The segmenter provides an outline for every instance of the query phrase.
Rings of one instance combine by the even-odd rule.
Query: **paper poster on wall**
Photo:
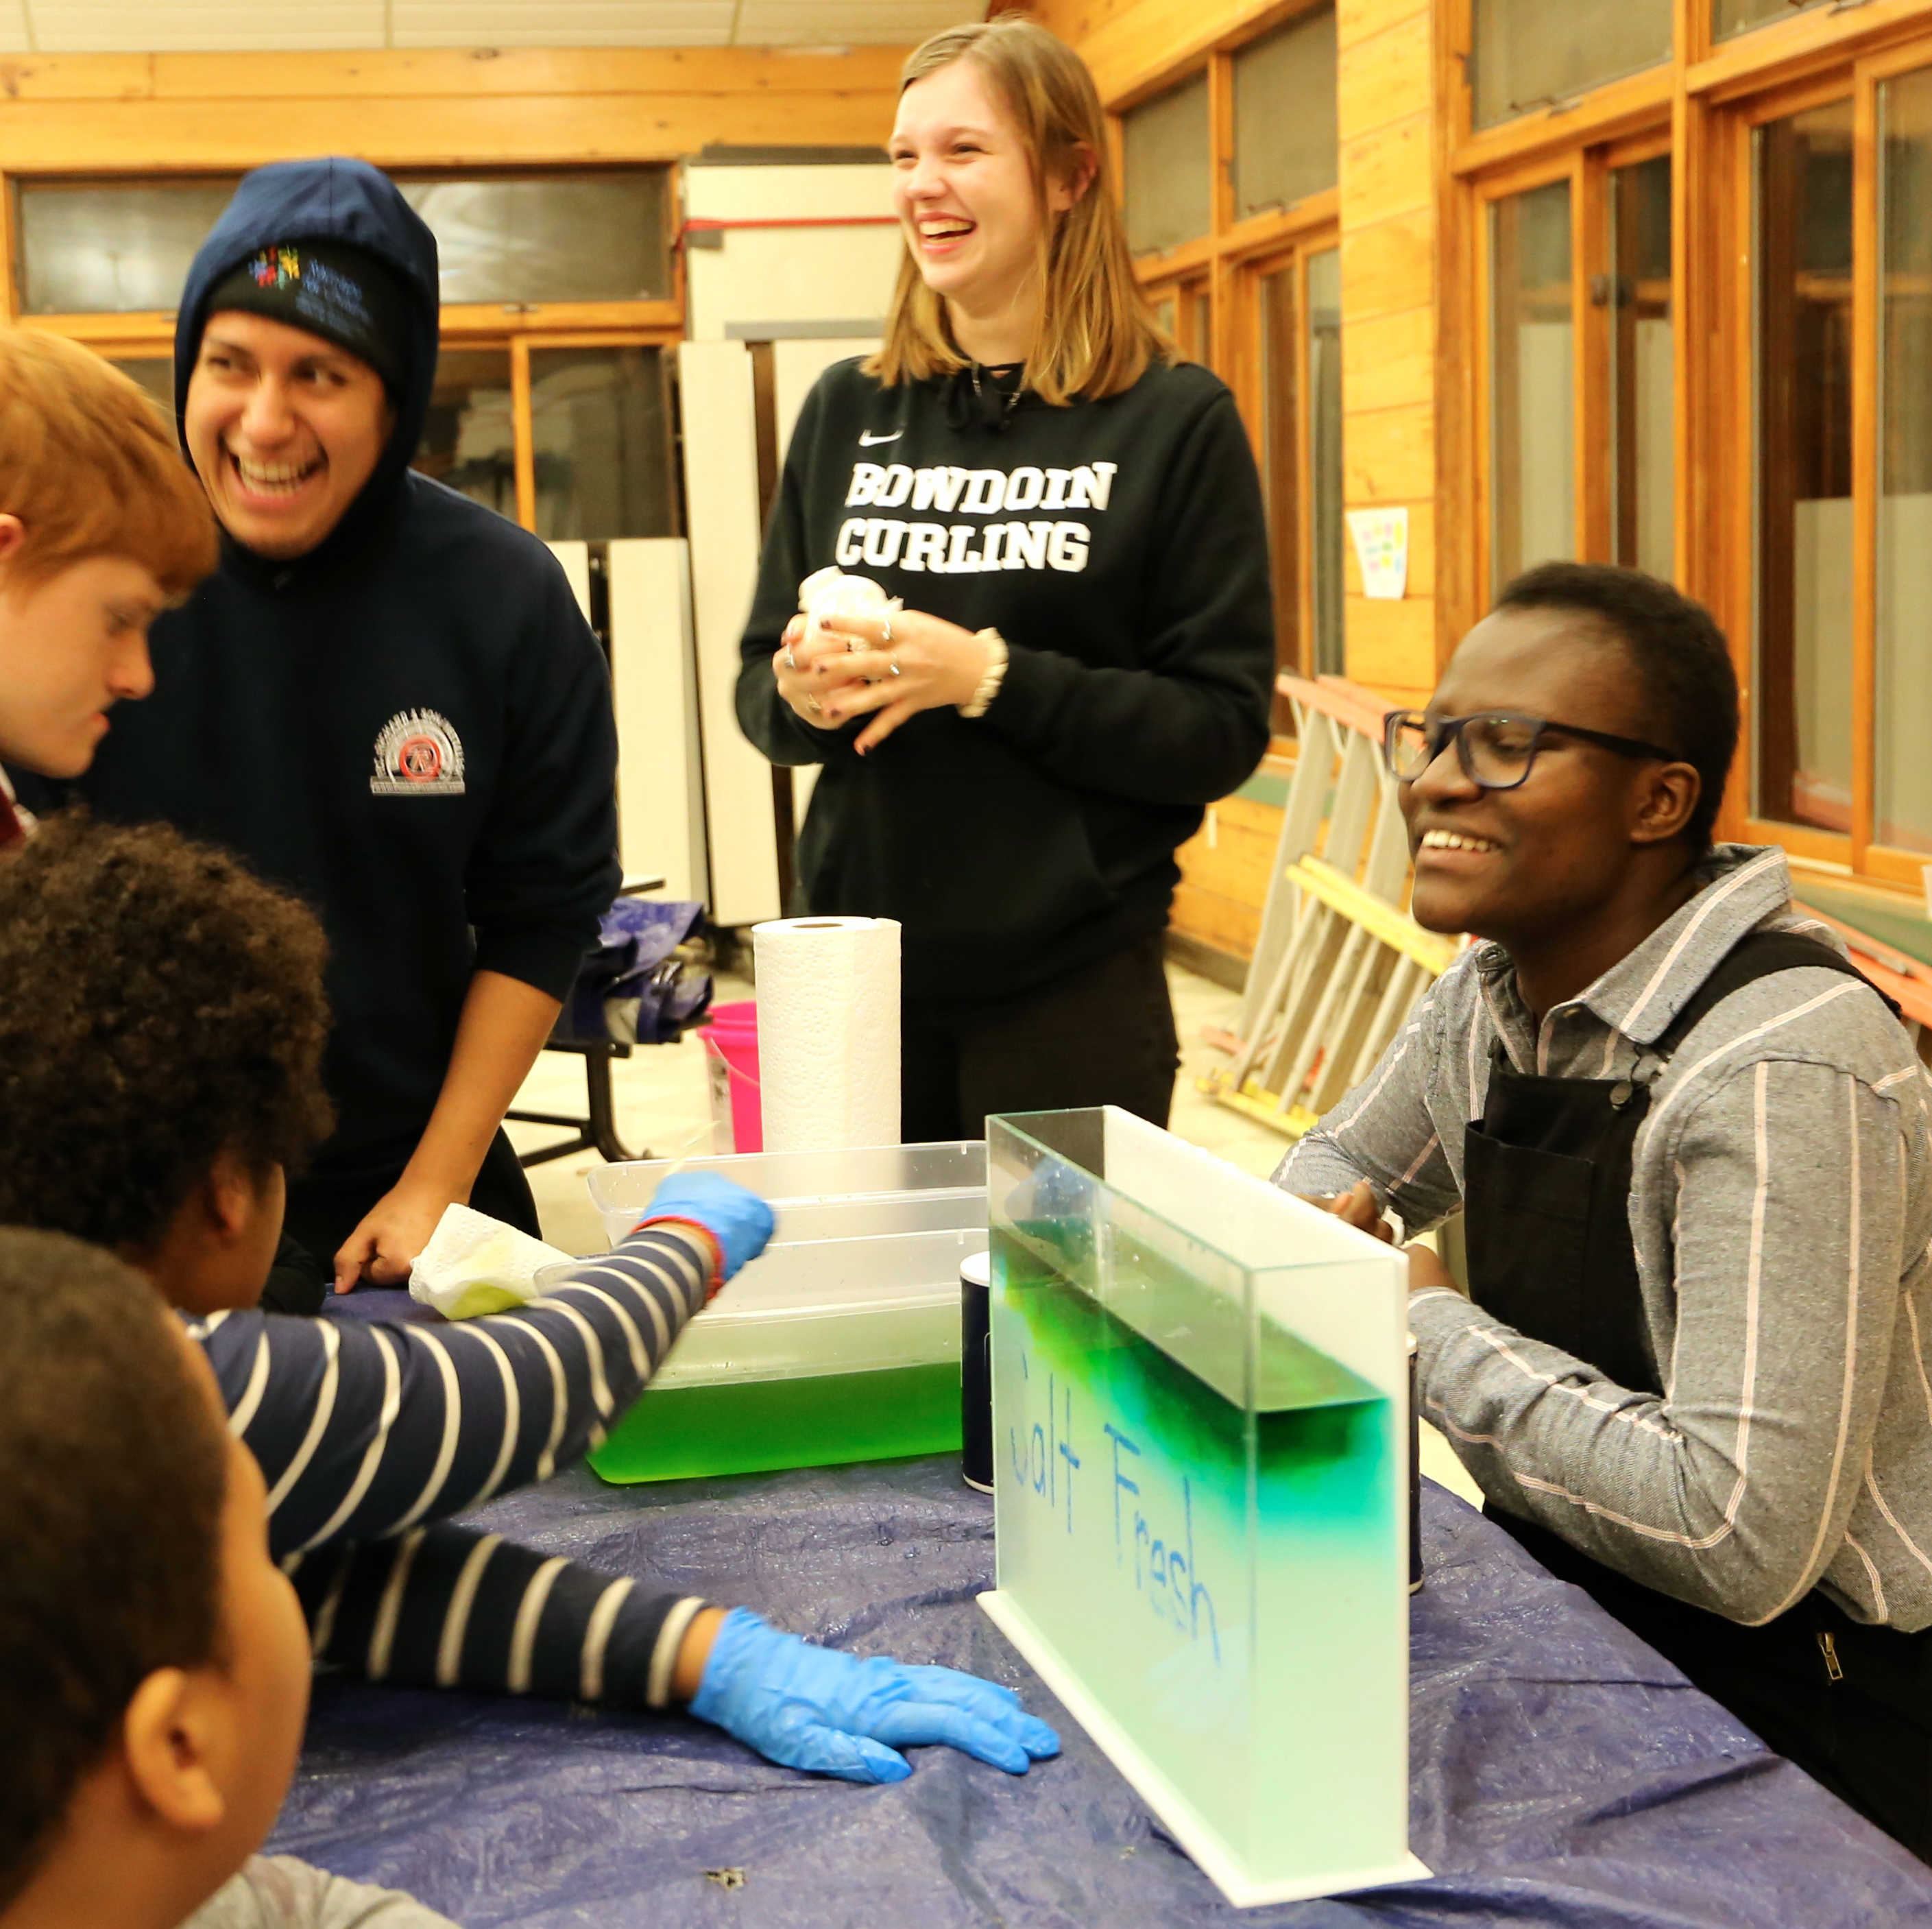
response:
[[[1360,566],[1365,596],[1372,599],[1401,600],[1406,592],[1408,551],[1408,511],[1406,506],[1352,509],[1346,514]]]

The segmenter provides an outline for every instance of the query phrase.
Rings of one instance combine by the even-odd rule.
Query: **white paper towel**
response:
[[[453,1203],[446,1208],[430,1241],[414,1261],[410,1281],[410,1296],[454,1321],[506,1311],[543,1295],[538,1275],[554,1266],[574,1264],[572,1255],[466,1206]]]
[[[897,613],[904,608],[902,599],[888,597],[883,587],[872,578],[847,575],[836,567],[827,566],[808,576],[800,586],[800,609],[808,618],[804,642],[814,641],[823,623],[830,618],[848,615],[877,617]],[[863,647],[854,641],[847,646],[853,650]]]
[[[764,1146],[766,1151],[832,1150],[900,1143],[900,927],[896,921],[859,918],[807,918],[769,921],[754,926]]]

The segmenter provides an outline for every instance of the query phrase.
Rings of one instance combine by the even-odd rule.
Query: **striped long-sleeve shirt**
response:
[[[1662,1397],[1612,1383],[1593,1364],[1526,1337],[1448,1291],[1411,1296],[1422,1402],[1489,1498],[1649,1586],[1751,1625],[1771,1620],[1820,1583],[1855,1617],[1915,1631],[1932,1624],[1932,1167],[1927,1077],[1907,1036],[1869,987],[1839,972],[1802,968],[1757,980],[1719,1004],[1689,1032],[1658,1078],[1635,1147],[1629,1213],[1649,1336],[1665,1381]],[[1461,1203],[1465,1125],[1482,1114],[1495,1044],[1520,1072],[1599,1080],[1634,1076],[1641,1058],[1733,945],[1754,928],[1819,929],[1792,912],[1786,860],[1776,849],[1719,846],[1698,894],[1587,990],[1534,1021],[1499,946],[1474,946],[1436,984],[1370,1074],[1282,1162],[1276,1182],[1301,1195],[1330,1195],[1364,1179],[1412,1233],[1439,1221]]]
[[[448,1516],[569,1465],[595,1446],[642,1389],[706,1293],[710,1260],[692,1236],[669,1226],[640,1230],[538,1300],[512,1312],[446,1326],[308,1319],[256,1312],[221,1314],[189,1326],[212,1365],[230,1414],[230,1431],[254,1453],[267,1484],[270,1545],[302,1595],[317,1657],[398,1683],[483,1688],[657,1706],[665,1703],[677,1647],[702,1600],[641,1593],[630,1580],[537,1555],[449,1522]]]

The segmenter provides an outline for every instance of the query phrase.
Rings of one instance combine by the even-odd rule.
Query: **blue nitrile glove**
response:
[[[727,1281],[763,1251],[775,1228],[775,1216],[767,1201],[742,1185],[716,1173],[696,1171],[673,1173],[662,1183],[638,1224],[664,1218],[688,1219],[704,1227],[716,1240],[722,1257],[722,1276]]]
[[[1031,1760],[1058,1754],[1060,1744],[1053,1729],[1025,1713],[1012,1691],[970,1675],[938,1666],[909,1666],[884,1657],[862,1659],[779,1632],[747,1609],[731,1609],[720,1626],[690,1710],[784,1765],[863,1783],[893,1783],[910,1775],[910,1766],[896,1747],[944,1743],[1013,1774],[1024,1773]]]

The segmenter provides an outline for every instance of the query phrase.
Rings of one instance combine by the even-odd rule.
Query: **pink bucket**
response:
[[[762,1122],[756,1001],[746,1001],[713,1008],[710,1024],[703,1032],[711,1083],[713,1120],[722,1125],[728,1118],[731,1128],[732,1149],[740,1155],[762,1150]]]

